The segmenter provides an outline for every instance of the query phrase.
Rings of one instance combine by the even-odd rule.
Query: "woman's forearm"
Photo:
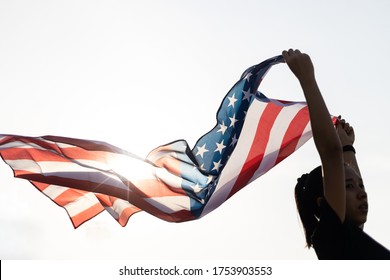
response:
[[[314,142],[321,158],[326,155],[329,156],[329,153],[337,153],[342,154],[342,147],[338,136],[335,129],[329,112],[327,108],[324,100],[322,96],[314,76],[310,77],[301,77],[299,80],[305,96],[308,105]]]

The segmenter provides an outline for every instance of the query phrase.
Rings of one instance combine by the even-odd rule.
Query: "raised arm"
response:
[[[289,51],[283,51],[283,55],[288,66],[298,79],[300,83],[308,105],[314,142],[320,157],[322,165],[323,173],[324,196],[329,204],[339,217],[342,223],[345,219],[345,205],[346,201],[345,184],[345,174],[344,170],[342,146],[338,135],[335,129],[325,102],[322,96],[316,81],[313,64],[309,56],[297,50],[290,49]]]

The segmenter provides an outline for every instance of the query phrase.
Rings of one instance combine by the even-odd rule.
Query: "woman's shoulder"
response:
[[[335,212],[330,206],[325,199],[322,199],[320,207],[320,213],[319,222],[312,236],[312,240],[313,246],[319,259],[344,259],[344,252],[345,254],[344,245],[344,225],[339,218]]]
[[[326,199],[327,198],[322,198],[320,204],[320,213],[319,222],[318,226],[327,228],[329,227],[333,228],[334,227],[342,227],[345,223],[340,220],[340,219],[334,210],[329,204]]]
[[[320,206],[321,211],[319,223],[312,237],[313,245],[319,259],[362,259],[366,260],[373,259],[390,259],[390,251],[383,246],[358,227],[347,220],[342,223],[337,215],[324,198]]]

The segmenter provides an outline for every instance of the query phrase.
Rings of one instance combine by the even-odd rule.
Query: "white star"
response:
[[[229,103],[228,107],[231,106],[234,108],[234,105],[237,100],[235,97],[235,95],[234,93],[232,97],[228,97],[229,101]]]
[[[221,164],[221,160],[217,161],[219,162],[213,162],[214,166],[212,170],[210,171],[216,170],[218,172],[222,165]]]
[[[203,189],[204,188],[199,188],[201,187],[197,184],[193,186],[192,187],[193,191],[196,193],[200,193]]]
[[[236,138],[236,134],[235,134],[232,139],[232,141],[230,145],[233,146],[237,143],[238,139]]]
[[[249,83],[249,81],[250,77],[254,74],[251,73],[248,73],[245,78]]]
[[[248,91],[242,91],[244,95],[242,99],[242,100],[246,100],[250,101],[250,98],[252,94],[251,93],[249,88]]]
[[[210,175],[208,176],[208,180],[206,184],[209,185],[207,184],[211,183],[214,178],[214,176]]]
[[[216,132],[222,132],[222,134],[223,136],[227,128],[227,125],[226,127],[224,123],[223,120],[221,125],[220,123],[220,129]]]
[[[210,151],[206,149],[206,144],[205,144],[201,147],[197,146],[197,151],[198,149],[196,156],[200,155],[203,159],[203,157],[204,153]]]
[[[235,115],[234,113],[233,117],[229,117],[229,118],[231,122],[230,126],[228,127],[234,127],[236,122],[239,120],[235,119]]]
[[[222,150],[226,147],[223,143],[223,139],[221,142],[222,143],[216,143],[217,147],[215,151],[214,152],[218,151],[221,155],[222,154]]]

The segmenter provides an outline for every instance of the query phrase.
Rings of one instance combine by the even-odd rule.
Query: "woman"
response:
[[[325,103],[316,82],[313,65],[309,56],[297,50],[282,51],[286,62],[301,84],[309,109],[314,142],[320,157],[322,166],[318,167],[308,174],[303,175],[298,181],[295,191],[297,206],[304,228],[308,247],[313,246],[319,259],[390,259],[390,251],[363,232],[363,226],[367,219],[368,207],[367,197],[355,156],[355,151],[352,145],[354,141],[354,132],[352,127],[340,118],[335,128]]]

